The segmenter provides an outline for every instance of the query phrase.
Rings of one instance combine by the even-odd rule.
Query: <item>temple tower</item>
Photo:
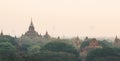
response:
[[[44,36],[44,38],[50,38],[50,35],[49,35],[47,30]]]
[[[3,31],[2,29],[0,35],[3,36]]]
[[[39,35],[35,30],[32,19],[31,17],[31,22],[28,30],[25,34],[24,36],[26,36],[32,39],[32,38],[39,37]]]
[[[120,40],[116,35],[113,45],[115,47],[120,48]]]
[[[35,31],[34,28],[33,22],[31,17],[31,23],[29,27],[29,31]]]

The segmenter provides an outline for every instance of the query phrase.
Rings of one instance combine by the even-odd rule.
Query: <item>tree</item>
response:
[[[100,45],[104,48],[108,48],[112,47],[112,43],[108,42],[110,40],[102,40],[104,41],[99,41]]]
[[[86,61],[114,61],[112,60],[116,61],[120,61],[120,49],[110,48],[103,48],[101,49],[97,49],[90,52],[89,51],[87,58],[86,56]]]
[[[18,44],[14,37],[12,37],[8,35],[3,35],[5,36],[0,36],[0,42],[9,42],[13,45],[17,46]]]
[[[28,54],[32,54],[39,53],[40,52],[40,48],[42,48],[38,45],[35,45],[31,46],[28,50]]]
[[[51,42],[42,47],[41,50],[44,50],[56,52],[64,52],[71,53],[77,55],[79,54],[75,48],[76,47],[74,47],[71,45],[63,42],[53,41],[55,42]]]
[[[41,51],[48,51],[48,52],[53,52],[51,54],[53,53],[53,55],[52,58],[55,58],[55,56],[60,54],[61,57],[63,55],[64,59],[67,59],[66,61],[68,60],[68,61],[72,61],[73,56],[75,56],[76,60],[73,59],[73,61],[80,60],[79,52],[75,48],[74,46],[72,46],[71,44],[68,44],[64,42],[60,42],[60,41],[53,41],[53,42],[50,42],[45,45],[46,45],[41,48]],[[60,57],[58,61],[65,61],[65,60],[64,60],[61,58],[61,60],[60,60]],[[69,57],[69,59],[67,57],[64,57],[64,55]],[[54,52],[56,55],[54,55]],[[61,55],[61,54],[63,54]],[[63,40],[62,40],[63,41]],[[57,53],[58,53],[58,54]],[[66,55],[67,54],[67,55]],[[54,57],[53,57],[54,56]],[[71,58],[70,58],[71,57]],[[52,60],[51,61],[52,61]]]
[[[59,52],[45,51],[41,51],[41,52],[30,55],[27,56],[26,60],[29,61],[77,61],[77,57],[73,54],[71,54],[64,52]]]
[[[1,42],[0,45],[0,61],[15,61],[16,59],[16,50],[15,45],[14,47],[11,43],[7,42]]]

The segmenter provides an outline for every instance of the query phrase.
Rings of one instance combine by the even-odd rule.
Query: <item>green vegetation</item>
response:
[[[3,36],[1,37],[0,38],[0,61],[16,61],[17,57],[16,56],[16,51],[17,47],[16,49],[17,45],[18,44],[14,44],[16,43],[15,39],[9,36]]]
[[[78,53],[76,49],[74,49],[76,48],[72,46],[72,45],[64,43],[65,42],[61,42],[55,41],[56,42],[51,42],[47,44],[43,47],[42,46],[41,50],[44,50],[56,52],[62,52],[71,53],[77,55],[78,55]]]
[[[45,51],[41,51],[41,52],[34,54],[30,55],[27,57],[27,61],[77,61],[77,57],[73,54],[71,54],[63,52],[59,52]]]
[[[110,42],[107,41],[109,40],[102,40],[104,41],[99,41],[100,45],[104,48],[108,48],[112,47],[112,43]]]
[[[43,55],[41,56],[45,58],[46,56],[49,60],[50,61],[77,61],[79,57],[79,55],[78,51],[75,49],[76,48],[71,45],[63,42],[53,41],[55,42],[51,42],[42,47],[41,50],[42,53],[39,54]],[[47,60],[41,60],[44,61],[49,61]],[[44,52],[43,53],[43,51],[44,51]]]
[[[39,41],[35,42],[35,40],[32,44],[32,41],[26,43],[22,43],[22,44],[19,42],[17,38],[6,35],[7,36],[0,36],[0,61],[81,61],[82,58],[80,56],[81,52],[75,48],[73,44],[71,44],[70,40],[64,39],[54,39],[52,42],[52,40],[43,45],[41,45]],[[114,61],[112,60],[116,61],[120,61],[120,49],[114,48],[111,47],[112,43],[108,42],[106,41],[108,40],[102,40],[104,41],[99,41],[99,43],[103,48],[94,49],[88,52],[86,59],[86,61]],[[88,41],[84,41],[81,45],[80,49],[84,48],[89,45],[89,44],[91,40],[89,38]]]
[[[56,40],[52,40],[55,42],[50,42],[46,44],[43,46],[40,45],[40,43],[33,42],[35,44],[30,43],[32,42],[23,43],[22,44],[17,40],[19,39],[9,36],[0,36],[0,61],[78,61],[79,57],[79,52],[75,49],[73,45],[69,44],[68,44],[62,41],[66,41],[64,40],[60,40],[63,42],[58,42],[57,38]]]
[[[87,57],[86,56],[86,61],[120,61],[120,49],[112,48],[104,48],[100,49],[97,49],[90,52],[89,53]]]

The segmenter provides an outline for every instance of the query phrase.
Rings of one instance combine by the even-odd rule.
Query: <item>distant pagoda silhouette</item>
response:
[[[41,36],[37,33],[39,32],[36,32],[33,24],[32,17],[31,19],[31,23],[29,27],[29,29],[25,34],[24,36],[28,36],[30,38],[38,37]]]

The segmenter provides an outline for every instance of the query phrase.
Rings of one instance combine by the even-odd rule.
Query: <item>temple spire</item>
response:
[[[76,40],[80,40],[78,35],[76,38]]]
[[[115,40],[118,40],[118,38],[116,34]]]
[[[46,31],[46,35],[48,35],[48,31]]]
[[[34,31],[34,27],[33,22],[31,17],[31,22],[29,27],[29,31]]]
[[[3,36],[3,30],[1,30],[1,34],[0,35]]]
[[[43,36],[46,38],[50,38],[50,34],[49,36],[48,31],[45,32],[47,33]]]
[[[33,22],[31,17],[31,22],[30,26],[33,26]]]
[[[57,39],[60,39],[60,37],[59,35]]]
[[[88,37],[86,35],[85,40],[88,40]]]

